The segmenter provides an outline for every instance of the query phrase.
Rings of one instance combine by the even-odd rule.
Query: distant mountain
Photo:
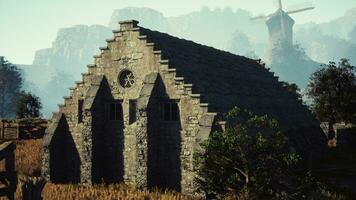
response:
[[[132,19],[138,20],[140,22],[140,26],[149,27],[150,29],[157,30],[163,32],[167,32],[168,28],[168,22],[167,18],[163,16],[163,14],[153,9],[149,8],[148,8],[127,7],[122,9],[114,10],[109,23],[109,27],[114,30],[118,28],[118,22],[121,21]]]
[[[351,31],[356,25],[356,7],[351,9],[350,9],[341,17],[335,19],[329,22],[320,24],[319,26],[321,30],[322,31],[328,35],[339,37],[343,39],[348,39],[349,34]]]
[[[89,26],[83,25],[78,25],[68,28],[59,29],[56,39],[52,44],[52,47],[47,49],[43,49],[36,52],[34,62],[33,60],[33,65],[46,66],[52,66],[55,70],[62,71],[68,73],[73,74],[75,78],[78,78],[82,72],[86,70],[86,65],[93,62],[93,55],[99,52],[99,47],[105,45],[105,38],[109,38],[112,37],[112,33],[110,29],[104,26],[98,25]]]
[[[193,12],[188,14],[175,17],[170,17],[169,20],[170,24],[169,31],[172,34],[180,37],[189,39],[199,43],[205,44],[211,46],[221,49],[225,49],[229,46],[228,42],[235,31],[238,30],[243,29],[242,32],[247,33],[249,32],[249,19],[252,15],[248,11],[242,10],[238,10],[234,11],[230,8],[220,9],[216,9],[212,10],[204,6],[199,12]]]
[[[99,25],[86,26],[88,25],[77,25],[69,28],[63,28],[58,31],[56,39],[52,44],[52,48],[42,49],[37,51],[32,65],[28,66],[21,66],[24,76],[26,86],[24,88],[39,96],[43,101],[45,116],[49,116],[56,109],[56,105],[63,101],[62,96],[65,96],[67,92],[67,88],[74,85],[74,80],[79,80],[82,73],[86,71],[86,65],[94,62],[93,55],[99,53],[99,47],[106,45],[105,39],[112,37],[112,32],[110,28]],[[66,78],[60,76],[66,76]]]
[[[173,17],[164,17],[163,14],[152,9],[146,8],[134,8],[130,7],[114,11],[109,24],[111,28],[116,29],[118,21],[133,19],[140,21],[140,26],[167,33],[179,37],[217,48],[227,50],[231,45],[231,37],[236,30],[239,30],[250,37],[254,47],[262,47],[263,41],[267,40],[268,36],[265,25],[262,23],[251,23],[250,18],[252,14],[245,10],[239,9],[235,11],[228,7],[224,9],[209,9],[208,7],[204,7],[199,11]],[[264,52],[256,51],[262,54]]]
[[[307,54],[313,59],[319,62],[327,63],[332,60],[337,61],[342,58],[346,58],[350,59],[352,64],[356,64],[356,44],[351,42],[350,40],[333,35],[331,35],[327,32],[323,31],[320,25],[316,24],[307,24],[302,27],[299,27],[295,35],[296,40],[300,43],[305,50]]]
[[[314,23],[309,23],[300,25],[296,25],[295,31],[295,35],[296,41],[302,45],[308,55],[313,59],[319,62],[327,63],[332,60],[337,61],[341,58],[346,58],[350,59],[352,64],[356,65],[356,8],[353,8],[347,11],[346,11],[344,15],[340,17],[325,23],[318,24]]]

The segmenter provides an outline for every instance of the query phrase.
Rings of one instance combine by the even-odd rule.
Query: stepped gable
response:
[[[284,88],[273,73],[268,71],[264,66],[253,60],[189,41],[171,36],[167,34],[140,27],[141,34],[147,36],[147,40],[154,43],[155,49],[161,50],[163,59],[169,60],[169,66],[176,69],[177,76],[183,77],[186,82],[194,85],[193,90],[201,93],[201,101],[209,104],[209,111],[221,113],[226,112],[235,106],[248,109],[257,114],[265,114],[278,120],[282,128],[286,130],[292,128],[318,126],[318,123],[315,118],[306,107]]]
[[[96,62],[88,66],[88,73],[82,73],[82,80],[75,82],[75,86],[70,89],[70,95],[63,98],[65,103],[59,105],[59,112],[54,113],[44,136],[42,176],[55,183],[81,183],[85,184],[110,183],[123,183],[139,188],[159,188],[180,191],[185,194],[192,194],[196,191],[194,180],[196,169],[193,156],[197,151],[201,151],[200,144],[209,137],[210,132],[224,128],[225,122],[218,117],[235,106],[251,110],[258,114],[266,114],[278,120],[297,150],[302,150],[305,154],[319,150],[323,142],[322,130],[315,128],[318,124],[307,108],[285,89],[275,76],[265,68],[260,62],[150,30],[137,26],[137,21],[120,21],[120,30],[113,30],[114,38],[106,40],[107,46],[100,48],[102,54],[94,56]]]

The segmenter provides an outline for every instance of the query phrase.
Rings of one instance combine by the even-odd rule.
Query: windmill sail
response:
[[[291,14],[305,11],[314,9],[314,7],[310,6],[299,9],[294,9],[290,11],[287,12],[283,10],[283,7],[282,0],[278,0],[279,7],[275,13],[268,15],[261,15],[251,18],[251,20],[265,20],[268,28],[269,34],[269,49],[273,49],[277,47],[280,47],[292,49],[293,47],[293,27],[295,23],[295,21],[291,18],[289,14]],[[270,56],[268,54],[267,59],[268,61]]]
[[[265,15],[261,15],[254,17],[250,18],[250,20],[257,20],[262,19],[266,19],[269,17]]]
[[[292,14],[301,12],[314,9],[316,8],[313,6],[309,6],[309,7],[293,10],[285,12],[287,14]],[[274,12],[273,14],[267,15],[261,15],[254,17],[250,18],[250,20],[266,20],[270,18],[270,17],[274,15]],[[277,12],[279,11],[283,11],[283,7],[282,0],[278,0],[279,8],[277,11]]]
[[[285,12],[288,14],[291,14],[305,11],[315,9],[315,7],[309,7],[301,9],[290,11]]]

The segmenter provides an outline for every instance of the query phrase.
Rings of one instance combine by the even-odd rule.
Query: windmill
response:
[[[295,21],[288,15],[291,14],[297,13],[301,12],[314,9],[316,7],[307,7],[295,10],[289,11],[284,11],[283,9],[282,0],[278,0],[279,6],[278,10],[276,12],[266,16],[267,15],[262,15],[255,17],[251,18],[251,20],[266,20],[266,25],[268,26],[270,39],[270,47],[272,47],[279,43],[283,43],[283,45],[292,46],[293,46],[293,28]]]

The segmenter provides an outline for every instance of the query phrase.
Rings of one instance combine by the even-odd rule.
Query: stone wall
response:
[[[215,113],[208,113],[208,105],[200,102],[200,95],[192,92],[193,85],[185,83],[184,78],[177,76],[175,70],[169,66],[169,61],[162,60],[160,51],[154,48],[154,44],[148,41],[147,37],[140,34],[140,29],[135,21],[121,22],[120,30],[114,31],[114,38],[107,40],[107,47],[102,47],[100,55],[94,56],[96,64],[88,65],[89,71],[83,74],[83,81],[77,81],[75,87],[71,88],[70,96],[64,98],[64,104],[59,106],[59,112],[54,114],[51,126],[47,131],[44,153],[43,174],[51,180],[50,152],[49,150],[56,130],[59,125],[56,115],[62,113],[66,120],[76,150],[79,154],[80,166],[80,179],[82,183],[95,183],[101,178],[108,182],[119,182],[123,180],[126,184],[141,188],[160,186],[158,187],[175,189],[184,193],[192,193],[194,189],[193,180],[195,176],[193,161],[193,155],[200,141],[206,139],[210,132]],[[162,104],[168,100],[177,102],[179,109],[179,120],[173,124],[162,121],[160,113]],[[108,110],[107,104],[114,101],[119,101],[122,109],[122,120],[117,121],[120,125],[108,121]],[[123,70],[130,70],[134,76],[134,84],[128,88],[122,87],[119,82],[118,77]],[[84,101],[83,110],[78,109],[80,100]],[[138,102],[133,112],[132,102]],[[107,176],[103,173],[112,171]],[[109,179],[109,175],[117,178]],[[78,116],[84,116],[81,121]]]

